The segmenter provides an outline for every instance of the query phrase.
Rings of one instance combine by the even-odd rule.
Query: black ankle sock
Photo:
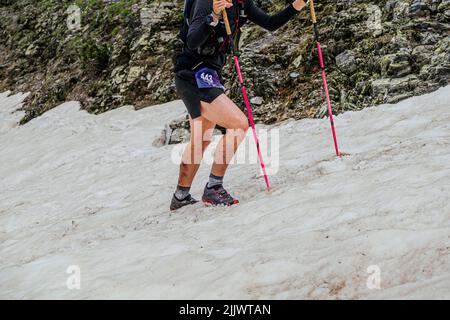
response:
[[[214,187],[218,185],[222,185],[223,183],[223,175],[222,177],[218,176],[216,176],[211,173],[209,177],[209,180],[207,184],[207,188],[209,189]]]
[[[183,200],[189,195],[190,187],[183,187],[178,185],[176,190],[174,194],[174,195],[179,201]]]

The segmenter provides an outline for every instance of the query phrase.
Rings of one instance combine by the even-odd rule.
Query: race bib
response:
[[[220,79],[218,73],[214,70],[205,67],[199,70],[195,73],[196,83],[197,81],[198,88],[218,88],[223,90],[225,89],[223,85],[221,84]]]

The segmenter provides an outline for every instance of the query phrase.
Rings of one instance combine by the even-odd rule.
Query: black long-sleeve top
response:
[[[225,54],[222,50],[218,50],[212,55],[208,55],[202,54],[201,47],[213,46],[217,46],[219,37],[226,38],[226,32],[225,27],[222,21],[215,27],[210,26],[207,22],[207,16],[210,15],[213,9],[213,0],[196,0],[192,9],[190,23],[186,41],[183,51],[178,57],[175,69],[191,68],[202,62],[212,67],[218,71],[222,69],[225,63]],[[268,30],[273,31],[279,28],[288,22],[288,21],[299,12],[291,4],[279,12],[273,15],[269,15],[255,5],[254,0],[244,0],[244,8],[247,18],[240,17],[238,0],[233,0],[233,6],[227,10],[227,14],[232,32],[236,37],[239,37],[239,29],[246,23],[247,19]]]

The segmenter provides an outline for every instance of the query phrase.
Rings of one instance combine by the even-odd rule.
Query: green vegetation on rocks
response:
[[[183,1],[43,0],[0,0],[0,91],[31,91],[24,107],[26,114],[22,121],[24,123],[67,100],[78,100],[88,112],[100,113],[131,103],[138,108],[177,99],[173,84],[172,53],[179,43],[177,38],[183,5]],[[333,105],[337,113],[347,110],[356,110],[378,103],[395,102],[408,97],[432,91],[450,82],[450,0],[364,0],[332,1],[316,1],[319,26]],[[256,120],[271,123],[289,118],[322,117],[326,115],[321,80],[309,16],[309,12],[306,8],[297,18],[275,32],[268,32],[250,22],[242,31],[240,61],[254,106]],[[232,64],[228,64],[224,71],[228,93],[236,102],[243,104]],[[283,7],[284,1],[255,0],[263,9],[273,12]],[[70,28],[72,13],[73,5],[78,6],[81,14],[79,28]]]

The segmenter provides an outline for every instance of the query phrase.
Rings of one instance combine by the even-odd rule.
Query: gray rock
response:
[[[190,138],[190,135],[189,130],[182,128],[178,128],[174,130],[173,130],[170,137],[170,141],[169,144],[176,144],[181,143],[188,142]]]
[[[395,34],[395,35],[391,40],[389,44],[389,48],[392,52],[396,52],[402,50],[408,49],[411,44],[411,41],[409,40],[405,34],[400,31]]]
[[[258,96],[254,97],[253,96],[250,100],[250,103],[254,105],[262,105],[264,101],[264,99],[262,97]]]
[[[118,66],[112,71],[111,75],[113,82],[115,85],[119,85],[122,84],[126,76],[124,72],[125,68],[125,66]]]
[[[409,61],[402,61],[402,62],[390,64],[389,69],[389,73],[394,75],[398,77],[402,77],[407,75],[411,73],[412,69],[410,65]]]
[[[420,43],[423,45],[428,45],[435,44],[441,39],[441,35],[437,33],[426,31],[421,33],[420,34]]]
[[[387,56],[382,57],[381,62],[381,70],[383,75],[389,75],[399,77],[403,77],[411,72],[411,67],[409,61],[409,57],[410,57],[409,53],[405,52],[398,52],[398,53],[386,55]]]
[[[135,66],[134,66],[130,68],[127,77],[127,81],[128,83],[132,83],[138,79],[142,74],[144,70],[143,67]]]
[[[372,81],[372,91],[374,96],[386,96],[391,93],[395,93],[400,92],[407,90],[414,89],[418,82],[418,78],[414,75],[410,75],[405,77],[396,79],[384,78],[386,79],[380,79]]]
[[[357,67],[356,58],[353,52],[349,50],[347,50],[336,56],[336,64],[337,66],[340,70],[348,75],[353,73],[356,69]]]
[[[438,11],[442,12],[446,12],[444,11],[450,10],[450,0],[442,0],[442,1],[438,7]]]
[[[183,128],[188,129],[189,127],[189,121],[187,116],[184,115],[180,117],[171,121],[169,125],[169,127],[173,130],[177,128]]]
[[[172,130],[167,124],[164,129],[162,131],[159,137],[154,140],[152,144],[153,146],[158,147],[160,147],[169,144],[171,135],[172,135]]]
[[[412,58],[416,63],[417,64],[424,64],[429,62],[433,53],[433,46],[427,45],[421,45],[416,47],[415,47],[412,52]]]
[[[409,13],[414,16],[424,16],[429,14],[430,13],[430,9],[426,1],[422,0],[413,0],[409,8]]]
[[[389,12],[392,11],[395,7],[398,1],[399,0],[388,0],[385,5],[384,8],[384,10]]]
[[[400,22],[400,21],[408,19],[409,15],[409,6],[408,2],[404,1],[397,1],[393,10],[393,22]]]

